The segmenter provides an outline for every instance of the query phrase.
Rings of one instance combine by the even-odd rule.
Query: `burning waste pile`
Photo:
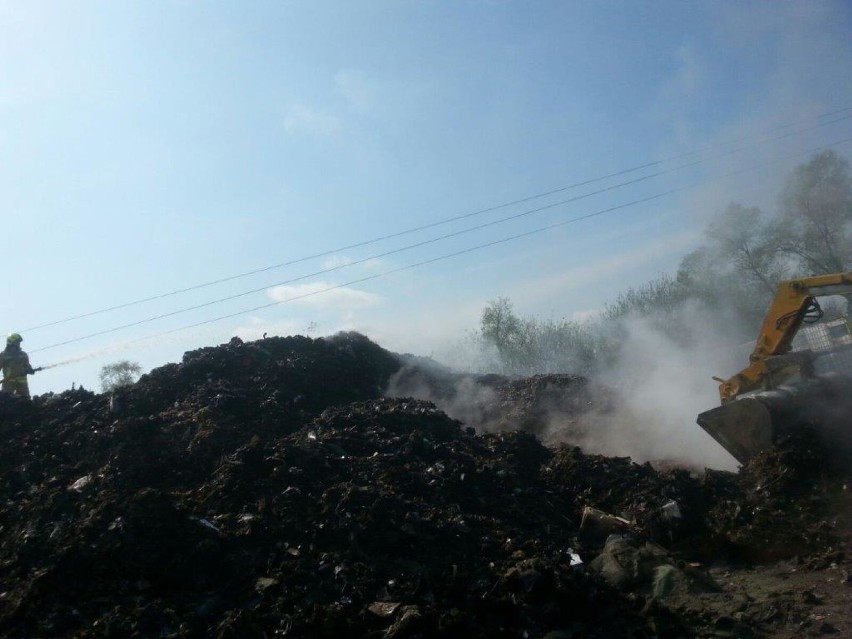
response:
[[[709,473],[700,478],[678,469],[662,472],[626,459],[587,455],[571,446],[547,447],[526,431],[479,433],[423,400],[382,397],[382,391],[407,362],[355,333],[325,339],[273,338],[245,344],[240,341],[187,353],[182,363],[158,368],[114,398],[79,390],[27,400],[0,397],[0,637],[528,637],[532,638],[725,636],[713,617],[665,602],[672,593],[712,592],[718,587],[696,564],[720,557],[753,560],[757,551],[824,558],[833,550],[831,531],[809,532],[821,526],[822,511],[809,495],[780,496],[789,474],[813,472],[812,458],[763,457],[741,474]],[[774,534],[779,508],[798,513],[790,525],[809,534]],[[745,627],[765,612],[757,606],[743,608],[736,627]],[[517,382],[495,380],[495,393],[514,388]],[[760,622],[769,629],[787,619],[781,614]]]
[[[395,396],[410,396],[433,401],[449,415],[481,431],[525,430],[545,440],[549,438],[553,420],[558,419],[560,440],[582,439],[588,434],[587,413],[610,413],[615,407],[615,397],[611,390],[603,387],[582,376],[571,374],[542,374],[524,378],[508,378],[497,374],[477,375],[456,373],[430,360],[405,355],[405,365],[391,378],[389,393]]]

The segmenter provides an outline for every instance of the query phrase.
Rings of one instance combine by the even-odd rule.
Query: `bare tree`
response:
[[[505,373],[526,375],[547,372],[590,372],[600,358],[601,344],[590,325],[565,319],[550,319],[522,318],[517,316],[509,299],[502,297],[489,303],[483,311],[480,324],[480,332],[484,340],[497,348],[499,359]]]
[[[769,218],[761,209],[754,207],[744,207],[738,204],[730,204],[723,213],[712,222],[707,232],[720,259],[748,280],[757,285],[770,295],[774,294],[778,283],[786,274],[785,262],[774,231],[774,226]]]
[[[483,338],[497,348],[500,359],[507,372],[516,372],[526,364],[530,358],[529,353],[529,335],[524,329],[524,322],[516,315],[511,301],[505,297],[501,297],[488,303],[481,315],[480,328]]]
[[[840,272],[852,268],[852,174],[848,160],[829,150],[816,155],[807,163],[797,167],[788,179],[780,199],[780,214],[775,225],[775,235],[778,248],[797,260],[801,268],[809,274]]]
[[[102,367],[99,377],[103,392],[110,392],[122,387],[128,386],[134,383],[142,371],[141,367],[138,363],[127,360],[121,360]]]

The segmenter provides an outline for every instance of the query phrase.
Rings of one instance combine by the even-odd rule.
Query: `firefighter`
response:
[[[0,354],[0,368],[3,374],[2,385],[2,391],[28,398],[30,397],[27,376],[36,372],[30,364],[29,357],[21,348],[22,336],[16,332],[7,336],[6,347]]]

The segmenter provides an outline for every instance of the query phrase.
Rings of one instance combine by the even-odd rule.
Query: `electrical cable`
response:
[[[140,339],[148,339],[238,316],[345,287],[379,278],[385,276],[530,236],[608,213],[715,182],[773,164],[769,162],[733,171],[688,185],[672,189],[646,197],[541,227],[525,232],[405,266],[375,274],[330,287],[258,306]],[[281,285],[275,284],[262,288],[154,317],[67,340],[30,351],[34,353],[48,350],[121,330],[233,299]],[[852,138],[845,138],[823,146],[805,151],[796,155],[809,155],[836,146],[852,142]],[[427,241],[388,253],[395,253],[476,229],[477,227]],[[560,204],[556,203],[540,209],[551,208]],[[308,275],[286,283],[314,276]],[[495,221],[482,226],[489,226],[499,222]],[[529,211],[514,217],[534,212]],[[336,267],[328,270],[335,270],[343,267]]]
[[[595,195],[640,182],[675,170],[674,168],[663,171],[610,186],[596,191],[528,210],[509,216],[487,222],[388,251],[343,264],[338,265],[279,282],[252,289],[206,302],[145,318],[76,338],[72,341],[94,337],[110,333],[207,307],[261,292],[271,288],[291,284],[311,278],[379,259],[493,226],[580,200]],[[700,162],[694,162],[683,166],[691,166]]]
[[[297,277],[267,285],[209,301],[153,316],[75,338],[70,341],[76,341],[111,333],[222,303],[264,291],[271,288],[295,283],[314,277],[386,257],[493,226],[584,199],[588,197],[640,182],[701,163],[701,159],[689,163],[630,180],[595,191],[552,203],[446,234],[344,264],[334,266]]]
[[[134,306],[166,298],[293,265],[410,234],[503,209],[631,173],[743,141],[753,139],[758,136],[744,136],[737,139],[656,160],[618,171],[503,203],[374,238],[284,262],[167,292],[25,328],[20,332],[29,332]],[[777,141],[852,118],[852,106],[834,110],[815,117],[821,119],[845,113],[842,117],[817,124],[766,140],[762,143]],[[774,127],[758,135],[763,135],[801,124],[802,120]],[[732,154],[749,147],[748,146],[726,151],[717,158]],[[699,163],[713,158],[706,158],[695,162]]]

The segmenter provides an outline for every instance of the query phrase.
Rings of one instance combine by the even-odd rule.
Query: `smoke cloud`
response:
[[[469,375],[457,375],[442,367],[421,363],[404,368],[391,379],[386,394],[397,397],[412,397],[433,402],[449,416],[479,430],[489,430],[493,414],[493,408],[500,400],[495,390]]]
[[[494,353],[482,352],[459,367],[461,352],[472,353],[471,349],[457,349],[452,365],[457,372],[436,363],[431,358],[413,358],[391,382],[386,394],[430,400],[452,417],[485,432],[518,428],[532,430],[548,444],[566,443],[579,446],[586,452],[689,467],[735,470],[738,462],[695,423],[698,414],[719,405],[718,385],[711,376],[728,377],[746,364],[751,345],[735,345],[725,328],[738,325],[733,313],[708,308],[697,302],[683,305],[669,324],[661,324],[659,319],[626,319],[621,326],[620,346],[615,363],[604,371],[591,376],[588,382],[534,383],[481,373],[494,370]],[[675,335],[668,326],[680,327]]]
[[[576,438],[578,430],[582,433],[580,441],[573,441],[587,452],[630,457],[637,461],[667,461],[700,468],[736,469],[738,462],[696,424],[696,418],[699,413],[719,405],[716,383],[711,376],[728,377],[747,363],[748,345],[736,347],[725,333],[724,326],[733,326],[734,319],[701,304],[686,304],[677,325],[690,327],[686,334],[675,338],[653,321],[639,318],[625,321],[623,327],[626,333],[615,365],[595,378],[598,383],[613,390],[613,402],[601,411],[593,411],[581,417],[581,427],[571,426],[571,437]],[[559,416],[555,415],[545,438],[551,442],[563,441],[564,427]]]

